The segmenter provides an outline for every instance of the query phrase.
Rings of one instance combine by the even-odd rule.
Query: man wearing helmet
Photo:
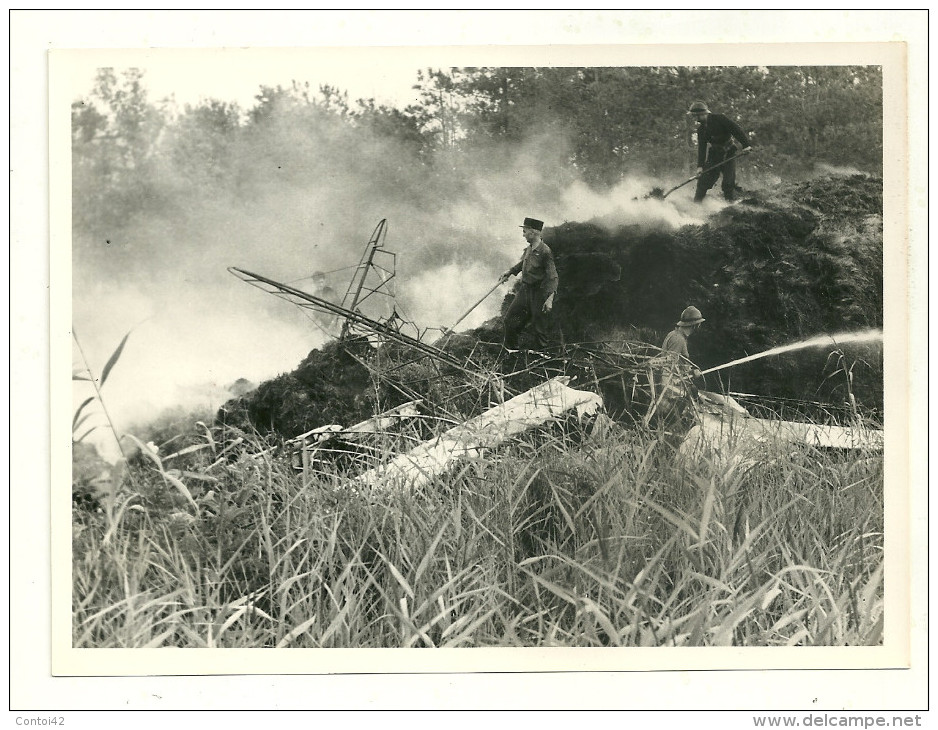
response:
[[[734,137],[743,147],[741,154],[751,152],[751,144],[747,135],[738,124],[724,115],[711,112],[703,101],[695,101],[687,112],[697,120],[698,160],[697,174],[698,178],[694,201],[700,203],[722,173],[722,190],[725,198],[730,202],[736,198],[735,159],[737,148],[733,141]],[[725,161],[726,163],[715,169],[710,169]]]
[[[661,349],[667,353],[673,353],[672,357],[679,361],[682,357],[685,361],[689,361],[687,340],[696,329],[705,321],[699,309],[694,306],[689,306],[682,311],[681,320],[677,322],[675,327],[665,338]]]
[[[698,379],[702,373],[689,359],[687,340],[696,329],[705,321],[699,309],[694,306],[688,306],[683,311],[674,329],[665,337],[661,350],[667,361],[661,373],[661,397],[657,409],[658,416],[666,421],[674,419],[684,419],[688,401],[687,397],[689,393],[696,397],[696,390],[688,375]]]

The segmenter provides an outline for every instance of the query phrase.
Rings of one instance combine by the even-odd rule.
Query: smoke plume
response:
[[[603,194],[590,189],[570,167],[567,141],[544,133],[512,145],[443,152],[428,161],[412,146],[361,127],[351,132],[347,122],[323,116],[253,128],[251,136],[202,161],[179,153],[169,138],[153,160],[153,174],[146,194],[116,201],[106,221],[73,227],[73,323],[96,374],[125,334],[133,332],[104,389],[105,400],[119,430],[174,405],[213,410],[229,396],[228,386],[241,377],[255,383],[293,369],[309,350],[322,346],[327,336],[309,313],[247,285],[226,271],[232,265],[307,289],[313,272],[324,272],[327,284],[342,297],[372,231],[380,219],[388,219],[385,249],[396,253],[396,309],[422,331],[451,325],[494,285],[499,275],[519,259],[525,244],[518,226],[525,215],[540,218],[550,227],[569,221],[597,219],[610,226],[626,223],[668,229],[699,222],[721,204],[713,200],[695,208],[683,190],[663,201],[646,197],[651,188],[669,181],[634,178]],[[501,298],[496,291],[459,325],[470,328],[497,314]],[[76,168],[73,183],[78,192],[92,190],[100,181]],[[76,403],[88,396],[86,390],[76,388]]]

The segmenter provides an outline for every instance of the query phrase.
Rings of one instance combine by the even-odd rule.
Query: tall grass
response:
[[[140,459],[109,510],[73,512],[73,642],[76,647],[345,647],[877,645],[883,638],[883,462],[881,453],[832,452],[772,443],[755,463],[733,458],[681,455],[650,432],[586,429],[571,421],[467,462],[421,491],[359,492],[328,461],[302,477],[284,451],[249,434],[205,428],[201,441],[177,455]]]

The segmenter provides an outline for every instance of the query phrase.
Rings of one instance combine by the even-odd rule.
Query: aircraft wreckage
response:
[[[388,223],[382,219],[371,236],[344,296],[323,296],[234,266],[228,269],[236,277],[314,314],[311,320],[326,334],[348,345],[348,356],[410,400],[353,425],[326,424],[287,440],[296,468],[307,475],[326,454],[370,452],[385,455],[383,463],[363,470],[351,479],[353,489],[420,488],[466,459],[474,458],[531,429],[544,428],[567,419],[653,428],[674,439],[684,455],[706,454],[711,457],[732,453],[737,460],[758,461],[766,444],[806,445],[817,448],[883,450],[883,431],[857,426],[824,425],[753,417],[731,394],[718,394],[681,386],[677,398],[661,389],[661,370],[667,361],[659,347],[627,340],[566,344],[549,354],[526,351],[507,358],[499,342],[470,342],[453,328],[444,328],[435,341],[398,313],[391,288],[396,256],[383,247]],[[462,379],[475,397],[475,416],[459,419],[428,415],[428,404],[408,378],[416,363],[439,378]],[[364,313],[366,302],[379,297],[391,301],[390,314],[381,318]],[[361,356],[362,346],[382,355],[380,366]],[[694,364],[680,363],[688,377]],[[494,291],[494,287],[468,311],[476,308]],[[440,421],[450,426],[441,432]]]

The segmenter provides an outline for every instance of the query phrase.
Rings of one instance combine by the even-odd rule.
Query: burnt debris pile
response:
[[[374,402],[370,395],[371,378],[368,370],[360,361],[370,347],[358,341],[340,343],[334,340],[319,350],[312,350],[293,372],[282,374],[261,384],[254,390],[229,401],[219,410],[217,418],[220,422],[246,430],[256,430],[263,434],[277,434],[290,437],[326,424],[351,424],[372,413]]]
[[[882,179],[866,175],[828,177],[757,192],[712,216],[705,224],[672,229],[637,225],[614,226],[603,220],[567,223],[545,231],[545,240],[554,252],[560,279],[554,312],[558,353],[578,344],[626,340],[659,345],[687,304],[701,308],[707,321],[690,342],[691,357],[704,370],[742,357],[823,334],[847,333],[883,327],[883,284]],[[516,378],[493,377],[512,371],[500,350],[501,322],[496,319],[477,329],[448,336],[437,344],[465,367],[414,357],[397,344],[376,348],[363,341],[333,342],[309,354],[293,373],[284,374],[227,403],[218,414],[224,422],[289,437],[328,423],[349,424],[415,398],[448,405],[447,417],[473,415],[496,387],[517,390],[536,384],[529,369]],[[873,417],[881,411],[883,394],[881,343],[843,345],[841,358],[834,345],[765,358],[707,375],[707,389],[760,394],[785,399],[843,403],[850,391]],[[569,363],[545,363],[542,375],[570,371]]]
[[[600,222],[568,223],[548,231],[545,238],[555,253],[561,283],[556,302],[557,334],[567,341],[597,340],[630,331],[635,338],[659,344],[689,303],[701,308],[707,321],[690,342],[691,356],[703,370],[743,357],[821,334],[846,333],[882,327],[883,303],[882,179],[868,175],[817,179],[757,193],[711,217],[705,225],[653,231],[637,226],[610,228]],[[874,411],[882,406],[882,353],[880,344],[843,346],[844,359],[830,356],[834,346],[762,359],[718,374],[724,388],[785,398],[842,402],[846,394],[847,376],[836,371],[844,365],[853,372],[852,388],[858,401]],[[708,375],[708,386],[719,391],[720,379]]]

